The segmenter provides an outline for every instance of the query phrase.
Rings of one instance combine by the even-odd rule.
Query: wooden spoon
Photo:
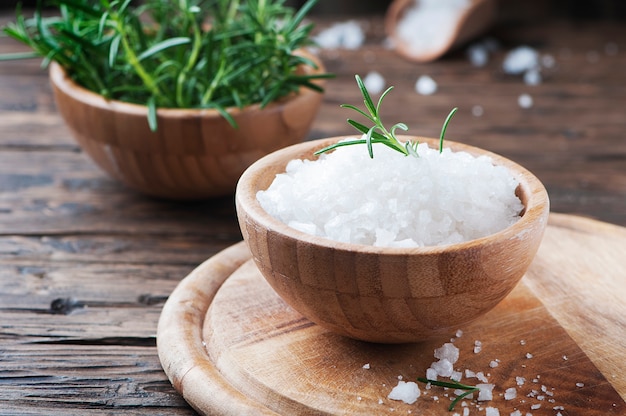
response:
[[[437,29],[436,37],[432,34],[425,34],[420,38],[415,38],[413,43],[404,36],[399,35],[398,27],[409,10],[416,5],[416,0],[393,0],[387,12],[385,22],[385,28],[388,35],[393,41],[395,49],[401,56],[416,62],[429,62],[437,59],[450,50],[466,42],[484,31],[495,19],[497,6],[496,0],[471,0],[469,6],[459,11],[457,16],[451,19],[454,26]],[[425,47],[418,47],[419,43]]]

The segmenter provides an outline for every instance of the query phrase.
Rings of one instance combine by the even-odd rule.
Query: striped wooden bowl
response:
[[[239,128],[233,128],[216,110],[190,109],[158,109],[158,131],[150,131],[147,120],[147,106],[109,100],[76,84],[58,64],[53,63],[50,68],[50,77],[58,109],[76,140],[84,151],[107,173],[130,187],[149,195],[173,199],[201,199],[234,193],[237,181],[244,170],[257,159],[275,150],[304,140],[321,104],[322,94],[303,87],[298,94],[281,101],[270,104],[264,108],[254,105],[241,109],[229,109]],[[311,55],[318,65],[316,70],[306,68],[311,72],[324,72],[320,61]]]
[[[239,222],[244,238],[261,273],[278,294],[293,308],[312,321],[334,332],[357,339],[385,343],[415,342],[456,331],[462,325],[476,319],[496,306],[516,285],[526,271],[537,251],[545,229],[549,212],[549,199],[543,184],[526,169],[505,158],[477,148],[447,141],[445,145],[455,151],[465,151],[474,155],[489,155],[496,165],[506,166],[519,181],[517,193],[525,208],[522,217],[508,228],[486,237],[453,245],[416,248],[386,248],[338,242],[297,231],[269,215],[256,200],[256,193],[269,187],[276,174],[284,172],[287,162],[293,159],[312,159],[314,151],[341,139],[341,137],[303,143],[280,150],[260,159],[245,171],[238,184],[235,197]],[[421,142],[428,142],[431,147],[439,146],[435,139],[416,138]]]

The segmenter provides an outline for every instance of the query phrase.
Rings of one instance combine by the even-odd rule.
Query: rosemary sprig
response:
[[[405,123],[396,123],[389,129],[386,128],[382,121],[380,114],[380,108],[384,99],[393,88],[393,86],[386,89],[381,95],[376,105],[374,103],[362,80],[359,75],[354,75],[368,113],[351,104],[342,104],[341,107],[351,109],[362,115],[374,125],[370,128],[352,119],[346,121],[365,136],[364,138],[339,142],[326,147],[315,152],[316,156],[340,147],[358,144],[366,144],[370,158],[373,158],[373,143],[381,143],[407,156],[420,157],[417,153],[417,147],[420,141],[407,141],[404,144],[398,140],[395,133],[398,128],[407,132],[408,128]],[[444,122],[440,136],[439,147],[440,154],[442,152],[445,133],[448,125],[458,108],[454,108],[449,114]]]
[[[449,382],[442,381],[432,380],[426,378],[418,377],[417,380],[423,383],[430,384],[435,386],[451,388],[455,389],[466,390],[466,391],[455,398],[451,403],[448,409],[450,411],[452,411],[457,403],[461,400],[467,396],[480,390],[478,387],[466,385],[455,381]]]

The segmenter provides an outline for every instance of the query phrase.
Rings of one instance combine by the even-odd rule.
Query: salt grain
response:
[[[539,65],[539,53],[534,49],[527,46],[520,46],[508,52],[503,62],[502,66],[505,73],[517,75],[518,74],[522,74],[530,69],[535,68]]]
[[[480,117],[484,114],[484,110],[482,106],[478,105],[474,105],[472,108],[472,115],[476,117]]]
[[[516,411],[510,413],[510,416],[522,416],[522,415],[521,411],[517,410],[514,410]]]
[[[370,369],[370,364],[368,363],[362,366],[364,367],[361,368],[366,369]]]
[[[322,48],[329,49],[347,49],[354,50],[359,48],[363,44],[365,37],[363,30],[356,21],[349,21],[337,23],[319,33],[314,39],[317,44]]]
[[[499,409],[492,407],[486,407],[485,411],[485,415],[488,416],[500,416],[500,414]]]
[[[580,382],[579,382],[575,384],[577,385],[576,386],[580,388],[584,387],[584,383]]]
[[[496,360],[492,360],[489,365],[492,368],[498,367],[499,364],[499,360],[497,358]]]
[[[442,153],[422,142],[418,147],[419,158],[407,157],[380,144],[373,144],[374,158],[370,158],[364,146],[344,146],[315,160],[293,160],[288,163],[285,173],[277,175],[268,189],[257,193],[257,198],[264,209],[275,218],[301,231],[338,241],[385,247],[410,247],[452,244],[486,236],[507,227],[517,221],[523,206],[514,193],[518,183],[505,167],[494,166],[492,160],[485,156],[477,158],[464,152],[453,152],[446,148]],[[375,188],[376,198],[371,197]]]
[[[526,380],[524,377],[517,376],[516,379],[516,384],[519,386],[525,385],[524,384]]]
[[[422,95],[431,95],[436,92],[438,87],[436,82],[428,75],[421,75],[416,82],[415,87],[416,92]]]
[[[364,85],[370,94],[378,94],[382,92],[385,87],[385,80],[381,74],[375,71],[372,71],[367,74],[363,80]]]
[[[477,388],[479,388],[479,394],[477,400],[480,401],[489,401],[493,399],[493,395],[492,393],[494,386],[493,384],[483,384],[481,383],[476,385]]]
[[[541,84],[542,80],[542,78],[540,70],[536,68],[534,68],[525,72],[523,78],[525,84],[527,85],[531,85],[533,86]]]
[[[469,60],[472,65],[476,67],[483,67],[488,63],[489,59],[489,52],[486,46],[481,43],[474,43],[468,47],[467,52],[466,52]]]
[[[456,346],[451,343],[445,343],[439,348],[434,350],[434,357],[441,360],[446,359],[452,364],[456,363],[459,357],[459,350]]]
[[[395,386],[389,394],[388,398],[392,400],[400,400],[407,404],[411,404],[415,403],[420,396],[420,390],[418,386],[415,382],[405,382],[399,379],[397,386]]]
[[[518,98],[518,105],[522,108],[527,109],[532,107],[533,105],[533,101],[532,97],[528,94],[521,94]]]
[[[482,345],[481,341],[476,340],[474,344],[474,348],[473,351],[475,354],[480,353],[482,349]]]
[[[532,405],[531,406],[531,410],[536,410],[540,408],[541,408],[541,404],[534,404]]]
[[[449,377],[452,375],[453,369],[453,365],[449,360],[445,359],[441,359],[441,360],[432,363],[430,367],[430,368],[434,369],[437,373],[439,375],[443,377]]]
[[[516,388],[512,387],[510,388],[506,388],[504,396],[505,400],[511,400],[517,397],[517,392]]]

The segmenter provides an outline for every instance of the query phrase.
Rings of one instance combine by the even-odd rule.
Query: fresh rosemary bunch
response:
[[[417,151],[418,141],[407,141],[404,144],[397,139],[395,132],[398,128],[405,131],[409,130],[405,123],[398,123],[387,129],[383,123],[380,114],[380,108],[384,98],[394,87],[390,87],[382,93],[376,105],[374,103],[362,80],[359,75],[355,75],[356,81],[364,100],[365,107],[368,113],[353,105],[347,104],[340,105],[341,107],[351,109],[357,112],[374,124],[371,128],[351,119],[347,119],[348,123],[354,127],[365,136],[364,138],[339,142],[321,149],[314,154],[318,155],[324,153],[339,147],[358,144],[366,144],[367,146],[370,158],[373,158],[373,143],[381,143],[405,155],[410,155],[418,157]],[[451,119],[459,108],[453,108],[444,122],[440,136],[439,147],[440,154],[442,152],[445,133],[448,125]]]
[[[49,0],[45,4],[58,7],[59,16],[42,17],[43,0],[39,0],[34,16],[26,19],[18,7],[16,22],[4,27],[5,33],[29,46],[35,56],[44,57],[44,65],[54,60],[64,67],[77,83],[109,99],[148,105],[150,126],[156,129],[156,108],[214,108],[234,125],[234,121],[227,111],[228,107],[242,107],[257,103],[263,106],[298,90],[301,86],[321,90],[312,80],[329,77],[329,74],[307,75],[297,70],[301,65],[315,66],[314,62],[294,52],[312,43],[310,36],[312,24],[302,25],[302,20],[318,0],[308,0],[298,12],[283,4],[285,0],[146,0],[136,5],[130,0]]]

